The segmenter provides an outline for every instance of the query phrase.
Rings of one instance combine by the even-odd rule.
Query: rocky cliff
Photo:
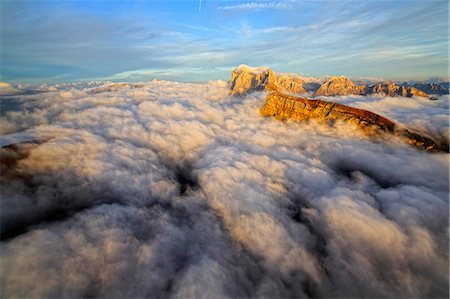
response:
[[[243,95],[255,91],[265,90],[267,84],[271,83],[286,92],[297,94],[305,93],[306,91],[303,85],[303,80],[299,77],[292,75],[277,75],[267,67],[261,67],[253,68],[245,65],[241,65],[237,68],[233,69],[231,79],[229,82],[229,86],[232,95]]]
[[[280,93],[276,86],[269,84],[267,87],[268,93],[266,102],[260,111],[263,116],[272,116],[280,120],[291,119],[300,121],[312,118],[321,121],[328,123],[332,123],[338,121],[355,124],[359,127],[366,133],[370,135],[376,135],[382,132],[396,135],[408,143],[428,150],[441,150],[448,151],[448,144],[441,144],[428,137],[422,135],[411,130],[398,128],[394,122],[378,114],[365,110],[351,107],[336,103],[316,99],[312,100],[305,98],[297,97]]]
[[[280,120],[290,119],[299,120],[304,120],[310,118],[331,121],[339,120],[358,124],[361,128],[368,127],[375,127],[384,131],[393,132],[395,127],[393,122],[383,117],[372,112],[347,106],[337,103],[314,99],[312,100],[304,98],[281,94],[275,86],[270,86],[266,102],[260,111],[265,116],[273,116]]]
[[[232,95],[243,95],[250,92],[255,91],[264,90],[268,80],[269,75],[272,73],[270,69],[265,67],[253,68],[249,67],[245,65],[240,65],[239,67],[232,70],[232,74],[231,79],[229,82],[229,86]]]
[[[315,93],[315,95],[320,96],[325,96],[346,95],[353,94],[358,95],[365,94],[365,86],[356,85],[349,79],[343,76],[338,77],[334,76],[326,80],[319,88]]]
[[[275,75],[275,80],[279,87],[280,87],[285,91],[295,94],[301,94],[306,92],[306,90],[304,86],[304,81],[300,78],[295,76],[289,75]]]

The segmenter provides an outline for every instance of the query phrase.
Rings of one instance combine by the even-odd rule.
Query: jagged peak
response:
[[[287,93],[300,94],[306,92],[303,86],[303,80],[298,76],[288,76],[275,73],[268,67],[250,67],[246,65],[241,65],[237,68],[233,69],[231,79],[229,82],[229,86],[231,91],[230,93],[234,95],[243,95],[249,92],[267,90],[267,86],[270,85],[269,90],[275,89],[280,92],[282,91]]]

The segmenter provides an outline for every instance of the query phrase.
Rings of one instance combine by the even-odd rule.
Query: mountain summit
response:
[[[297,94],[305,93],[306,91],[304,87],[302,78],[294,75],[287,75],[275,74],[269,67],[259,67],[253,68],[246,65],[240,65],[239,67],[232,70],[231,80],[229,81],[229,85],[232,95],[243,95],[255,91],[260,91],[265,90],[267,85],[270,84],[274,85],[290,93]]]
[[[315,95],[326,96],[345,95],[354,94],[359,95],[365,93],[366,88],[365,86],[355,85],[351,80],[346,77],[342,76],[333,76],[326,80],[319,88],[315,93]]]

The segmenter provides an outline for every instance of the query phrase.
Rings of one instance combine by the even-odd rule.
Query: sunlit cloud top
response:
[[[9,82],[38,82],[94,80],[146,81],[155,78],[183,81],[204,81],[212,79],[227,79],[231,68],[243,63],[251,65],[266,65],[280,72],[293,72],[310,76],[346,75],[352,77],[380,77],[396,80],[424,79],[435,76],[448,79],[449,15],[448,1],[204,1],[1,1],[1,80]]]

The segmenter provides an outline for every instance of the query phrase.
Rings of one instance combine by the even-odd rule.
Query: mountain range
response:
[[[357,95],[384,94],[390,96],[401,96],[408,97],[417,96],[435,99],[432,95],[438,95],[449,94],[448,84],[444,83],[426,83],[420,82],[412,84],[407,83],[397,84],[392,81],[384,81],[372,84],[358,84],[344,76],[334,76],[327,78],[323,83],[313,82],[295,74],[275,74],[270,68],[264,67],[259,67],[253,68],[245,65],[241,65],[237,68],[233,69],[231,79],[229,83],[232,95],[242,95],[254,91],[264,90],[270,78],[273,77],[279,86],[286,92],[294,94],[312,93],[315,96]]]

